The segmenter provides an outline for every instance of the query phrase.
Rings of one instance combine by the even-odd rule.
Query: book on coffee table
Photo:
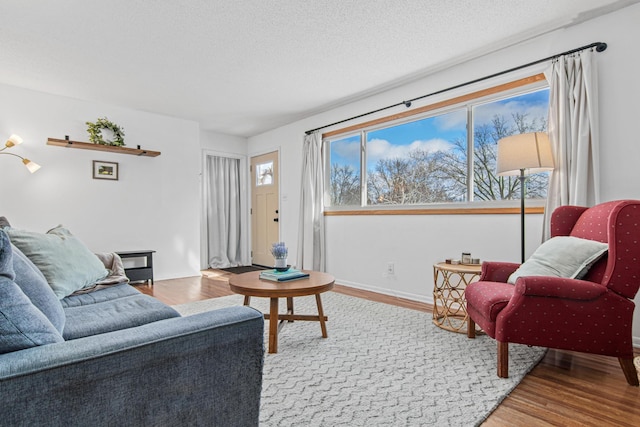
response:
[[[266,280],[280,282],[295,280],[309,277],[309,274],[296,269],[290,269],[286,271],[280,272],[274,269],[272,270],[265,270],[260,273],[259,278]]]

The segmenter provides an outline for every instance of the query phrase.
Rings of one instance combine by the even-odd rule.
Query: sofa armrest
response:
[[[0,355],[0,418],[9,425],[37,425],[45,421],[51,426],[95,425],[222,425],[257,426],[262,382],[263,352],[263,315],[250,307],[239,306],[211,311],[191,316],[167,319],[137,327]]]
[[[603,285],[587,281],[567,278],[552,277],[544,276],[530,276],[528,277],[520,277],[516,282],[516,287],[515,292],[526,296],[557,298],[588,301],[597,299],[602,295],[607,292],[607,288]]]
[[[506,283],[510,275],[517,270],[520,265],[516,263],[502,262],[483,262],[481,276],[479,280],[484,281]]]

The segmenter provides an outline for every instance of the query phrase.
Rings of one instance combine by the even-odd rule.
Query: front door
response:
[[[278,155],[276,151],[251,158],[251,178],[252,182],[251,207],[252,235],[252,263],[265,266],[273,266],[274,260],[270,252],[271,245],[279,240],[279,210]]]

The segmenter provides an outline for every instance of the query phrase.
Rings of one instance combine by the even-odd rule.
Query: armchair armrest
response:
[[[599,284],[587,281],[574,279],[544,276],[530,276],[526,277],[520,277],[516,282],[516,287],[515,292],[527,297],[530,296],[568,299],[575,300],[595,300],[608,291],[607,288]]]
[[[111,425],[222,425],[257,426],[262,382],[263,352],[263,315],[248,307],[240,306],[216,310],[191,316],[167,319],[133,328],[37,347],[0,355],[0,419],[9,425],[39,425],[45,420],[50,426]]]
[[[516,271],[520,264],[516,263],[502,262],[483,262],[481,276],[479,280],[484,281],[497,282],[506,283],[509,277],[512,273]]]

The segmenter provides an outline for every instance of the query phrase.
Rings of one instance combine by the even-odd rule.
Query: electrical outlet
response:
[[[392,262],[388,262],[387,265],[387,275],[395,275],[395,264]]]

